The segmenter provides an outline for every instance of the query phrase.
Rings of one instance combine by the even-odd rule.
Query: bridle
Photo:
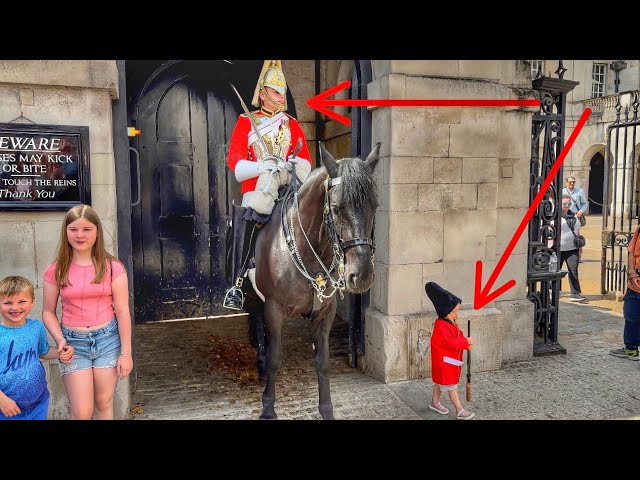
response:
[[[338,245],[344,253],[349,248],[360,245],[370,245],[372,252],[372,258],[375,250],[375,244],[373,238],[373,233],[371,238],[367,237],[356,238],[342,242],[342,240],[337,232],[333,218],[333,213],[331,206],[329,195],[330,188],[341,183],[341,177],[334,178],[328,178],[324,181],[325,191],[325,198],[323,214],[328,233],[329,234],[334,245]]]
[[[361,245],[369,245],[371,249],[371,257],[372,263],[374,258],[375,244],[372,230],[372,238],[366,237],[356,238],[344,241],[340,237],[336,229],[335,223],[333,218],[334,214],[330,200],[330,192],[331,188],[341,183],[341,177],[331,178],[327,177],[323,183],[325,190],[323,212],[323,219],[333,253],[331,265],[327,267],[313,248],[304,230],[300,217],[297,190],[290,186],[285,195],[281,211],[281,220],[284,234],[290,255],[296,268],[310,281],[310,285],[315,291],[320,304],[325,298],[331,298],[338,291],[342,300],[346,286],[344,275],[345,271],[344,257],[346,249]],[[298,223],[308,246],[311,250],[324,272],[319,272],[314,276],[304,264],[296,244],[294,225],[294,212],[297,213]],[[288,222],[286,216],[286,208],[289,200],[293,195],[293,202]],[[330,294],[325,295],[325,291],[328,286],[328,281],[333,290]],[[337,265],[337,280],[330,275],[335,271]]]

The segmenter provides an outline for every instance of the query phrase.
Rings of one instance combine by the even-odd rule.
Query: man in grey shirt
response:
[[[571,205],[570,209],[574,214],[581,226],[586,226],[586,218],[584,215],[588,207],[588,202],[584,191],[580,188],[575,186],[576,180],[574,176],[570,176],[566,178],[566,186],[563,190],[563,195],[568,195],[571,199]],[[582,252],[580,252],[578,261],[582,264]]]

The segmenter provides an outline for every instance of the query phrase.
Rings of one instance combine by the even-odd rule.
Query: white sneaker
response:
[[[579,294],[573,294],[571,295],[570,296],[570,301],[578,302],[579,301],[583,301],[587,299],[583,296]]]

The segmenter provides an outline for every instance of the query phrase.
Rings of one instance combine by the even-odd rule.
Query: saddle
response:
[[[244,270],[245,276],[249,277],[254,290],[264,302],[264,296],[257,288],[255,280],[256,254],[255,246],[258,230],[268,222],[271,217],[271,213],[267,214],[261,214],[250,207],[239,206],[232,202],[233,215],[232,230],[228,236],[228,251],[230,254],[227,260],[227,272],[231,272],[231,278],[226,279],[231,283],[237,276],[237,272],[233,271],[230,267],[238,264],[237,259],[242,253],[242,241],[235,241],[244,237],[244,229],[248,227],[247,222],[255,222],[256,231],[249,246],[249,251]],[[289,186],[281,186],[278,190],[274,205],[283,200]]]

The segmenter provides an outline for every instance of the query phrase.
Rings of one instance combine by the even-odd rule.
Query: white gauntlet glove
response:
[[[293,169],[292,162],[290,161],[285,161],[282,160],[278,161],[277,166],[280,171],[285,170],[290,173]]]
[[[258,166],[257,171],[259,176],[264,173],[269,173],[274,170],[278,170],[278,166],[275,160],[271,158],[275,157],[268,157],[259,162],[257,162]]]
[[[308,160],[301,157],[293,157],[289,159],[289,163],[296,163],[296,173],[301,182],[304,182],[309,175],[311,171],[311,165]]]
[[[238,182],[242,182],[249,179],[257,177],[262,174],[270,172],[278,169],[275,157],[270,156],[266,158],[261,162],[257,162],[246,160],[241,160],[237,162],[234,172]]]

